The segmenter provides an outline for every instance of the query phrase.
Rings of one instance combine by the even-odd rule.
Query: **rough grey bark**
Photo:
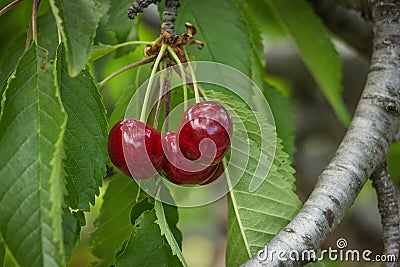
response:
[[[378,197],[378,208],[380,213],[382,226],[383,226],[383,233],[384,255],[399,255],[400,237],[400,221],[399,206],[397,194],[392,180],[390,176],[387,171],[386,162],[372,174],[371,178]],[[393,267],[397,266],[397,262],[386,262],[385,265],[387,267]]]
[[[174,23],[176,19],[177,14],[177,10],[179,6],[179,0],[166,0],[165,7],[165,8],[162,14],[162,20],[163,22],[161,26],[161,30],[162,32],[166,31],[172,34],[174,34]]]
[[[372,40],[373,36],[372,29],[372,23],[363,19],[359,12],[342,6],[331,0],[309,0],[317,15],[321,18],[324,23],[331,31],[353,47],[361,54],[368,58],[370,58],[372,51]]]
[[[370,69],[364,90],[351,124],[334,157],[322,173],[312,193],[297,216],[277,235],[267,244],[265,251],[260,251],[261,255],[268,253],[269,257],[265,260],[260,260],[257,253],[243,265],[248,267],[263,266],[297,266],[305,264],[315,259],[281,259],[285,257],[272,257],[272,253],[279,253],[288,255],[293,251],[301,255],[306,250],[317,250],[326,238],[340,222],[349,208],[354,202],[358,194],[366,181],[377,168],[386,158],[394,134],[398,131],[400,124],[400,2],[396,0],[369,1],[373,22],[374,38]]]
[[[156,4],[162,0],[135,0],[133,4],[129,7],[128,12],[128,18],[130,19],[134,19],[137,15],[138,13],[142,13],[145,8],[152,4]]]

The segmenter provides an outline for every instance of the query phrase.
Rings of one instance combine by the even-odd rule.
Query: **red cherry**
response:
[[[176,132],[168,132],[163,138],[162,142],[164,150],[166,161],[162,168],[161,172],[167,179],[176,184],[199,184],[207,180],[215,172],[217,165],[205,166],[189,160],[183,156],[183,154],[179,151],[176,138]]]
[[[108,151],[111,161],[118,170],[129,176],[139,179],[149,178],[157,173],[161,168],[164,162],[164,156],[162,150],[161,139],[161,135],[159,131],[151,127],[140,121],[133,119],[125,119],[118,122],[110,131],[108,139]]]
[[[208,179],[201,183],[200,185],[205,185],[209,184],[213,182],[221,177],[221,178],[225,175],[224,171],[225,173],[224,167],[222,162],[221,162],[217,164],[216,170],[212,176]]]
[[[233,125],[229,114],[223,106],[215,102],[209,101],[205,101],[194,105],[185,112],[178,129],[178,140],[180,149],[186,158],[193,160],[199,160],[200,163],[205,164],[215,164],[221,161],[230,146],[230,137],[232,134]]]

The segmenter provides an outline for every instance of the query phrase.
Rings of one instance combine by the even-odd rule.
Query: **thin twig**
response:
[[[143,59],[143,60],[130,64],[119,69],[112,73],[100,82],[97,85],[100,90],[104,85],[107,82],[119,74],[129,69],[143,65],[154,61],[155,57],[153,57],[151,58]]]
[[[400,222],[398,197],[392,180],[387,171],[386,163],[382,167],[377,169],[371,176],[372,184],[376,191],[378,200],[378,208],[380,213],[383,230],[383,234],[384,254],[388,256],[393,254],[396,258],[396,262],[386,262],[384,266],[389,267],[396,266],[399,258],[400,232]]]
[[[32,28],[32,20],[31,20],[29,25],[26,38],[25,45],[25,51],[29,48],[31,40]]]
[[[134,19],[137,15],[138,13],[142,13],[145,7],[146,8],[152,4],[157,4],[155,3],[162,1],[160,0],[135,0],[133,4],[129,7],[128,12],[128,18],[130,19]]]
[[[32,28],[32,36],[33,40],[37,45],[37,12],[39,5],[41,1],[42,0],[34,0],[34,1],[32,9],[32,16],[31,20]]]
[[[24,0],[15,0],[13,1],[0,10],[0,16],[2,15],[8,11],[13,7],[19,3],[23,1]]]

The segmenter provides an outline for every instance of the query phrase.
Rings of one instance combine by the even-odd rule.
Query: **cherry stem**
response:
[[[160,78],[159,87],[160,87],[159,91],[159,95],[156,112],[153,125],[153,126],[156,130],[158,127],[159,118],[161,113],[161,109],[162,103],[164,99],[164,91],[166,83],[165,82],[165,75],[163,71],[161,71]],[[163,70],[163,65],[162,68]]]
[[[111,49],[100,56],[93,59],[90,61],[94,61],[104,56],[105,56],[110,53],[117,49],[125,46],[134,45],[150,45],[154,43],[150,41],[130,41],[126,42],[114,45],[106,45],[108,46],[106,47]]]
[[[168,47],[168,51],[173,58],[177,64],[181,73],[183,82],[183,86],[184,102],[184,110],[186,110],[188,109],[187,102],[188,98],[187,85],[186,75],[185,74],[182,63],[177,55],[174,50],[170,47]]]
[[[192,78],[193,88],[195,96],[195,99],[196,103],[200,103],[201,102],[200,100],[199,89],[196,77],[194,71],[194,70],[191,63],[189,61],[189,68]],[[186,51],[186,49],[184,49],[185,55],[185,56],[188,60],[188,55]]]
[[[114,48],[118,48],[130,45],[149,45],[153,44],[153,41],[130,41],[122,43],[121,43],[114,45],[111,46]]]
[[[163,44],[161,47],[160,51],[158,54],[153,67],[148,83],[145,95],[143,102],[143,106],[141,112],[140,121],[144,122],[145,124],[146,113],[149,97],[152,85],[154,80],[155,74],[162,58],[168,46],[169,45]]]
[[[24,0],[15,0],[13,1],[0,10],[0,16],[2,15],[8,11],[13,7],[19,3],[23,1]]]
[[[164,128],[164,132],[168,132],[169,128],[169,118],[170,108],[171,94],[171,90],[167,90],[165,98],[165,119]],[[167,88],[170,88],[170,85],[167,85]],[[168,83],[169,83],[169,81],[165,81]]]
[[[198,87],[198,90],[201,95],[202,95],[205,100],[208,100],[208,97],[206,95],[204,90],[200,87]]]
[[[100,90],[109,80],[110,80],[119,74],[125,71],[135,67],[149,63],[153,61],[154,61],[154,60],[155,57],[144,59],[143,60],[130,64],[119,69],[115,71],[108,76],[100,82],[97,85]]]

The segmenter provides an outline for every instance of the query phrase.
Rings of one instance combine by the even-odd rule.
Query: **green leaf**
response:
[[[128,19],[127,11],[129,7],[133,2],[130,0],[121,0],[119,1],[108,1],[109,7],[107,14],[102,21],[102,23],[106,29],[112,32],[115,36],[117,43],[124,42],[130,40],[138,40],[138,25],[139,17],[137,17],[133,20]]]
[[[42,15],[43,16],[38,17],[37,28],[38,39],[38,43],[43,47],[49,51],[49,55],[50,59],[55,57],[57,48],[59,43],[57,27],[55,19],[52,13],[51,12],[47,12]]]
[[[0,58],[0,101],[1,103],[3,93],[6,88],[7,84],[7,80],[13,71],[20,57],[24,51],[24,45],[26,36],[27,35],[23,34],[7,42],[8,46],[6,50]]]
[[[2,240],[0,238],[0,267],[1,267],[5,266],[6,254],[6,248]]]
[[[265,7],[265,3],[261,1],[257,0],[247,0],[246,2],[250,10],[250,13],[252,17],[260,27],[262,33],[268,36],[268,39],[279,38],[283,37],[285,34],[281,24],[276,20],[268,7]]]
[[[139,66],[133,70],[133,77],[135,77],[133,84],[133,86],[128,86],[122,89],[114,109],[109,120],[109,125],[114,125],[118,121],[123,119],[125,115],[128,106],[137,88],[145,81],[149,78],[151,69],[146,66]]]
[[[88,69],[84,69],[80,74],[73,78],[68,75],[67,65],[64,50],[60,47],[57,56],[57,81],[60,88],[62,101],[65,109],[68,115],[67,129],[65,137],[65,150],[66,154],[65,167],[66,174],[68,195],[66,197],[66,202],[71,208],[89,211],[90,207],[89,204],[94,204],[96,195],[99,195],[99,188],[102,184],[103,178],[106,173],[106,164],[108,163],[107,146],[107,123],[105,115],[106,112],[101,97],[90,73]]]
[[[62,227],[63,225],[64,242],[65,256],[66,262],[69,262],[71,256],[74,249],[75,249],[76,245],[80,238],[81,227],[85,225],[84,224],[80,219],[85,217],[82,211],[74,212],[72,212],[68,209],[64,209],[63,212],[63,220]]]
[[[252,74],[251,78],[259,87],[262,91],[273,113],[276,128],[278,136],[283,140],[284,149],[291,157],[295,150],[294,137],[294,121],[292,108],[287,100],[271,85],[265,82],[265,68],[263,48],[260,30],[253,16],[253,12],[249,7],[249,3],[251,6],[252,0],[245,5],[241,2],[237,3],[243,15],[246,19],[247,26],[250,32],[250,38],[253,53],[251,58],[252,66]]]
[[[94,61],[116,50],[119,46],[120,45],[108,45],[99,43],[91,48],[91,51],[89,61],[90,62]]]
[[[150,267],[157,266],[164,267],[172,266],[177,267],[182,265],[177,257],[173,255],[171,249],[167,244],[167,242],[162,234],[158,224],[157,223],[157,217],[155,211],[144,211],[135,222],[135,225],[131,227],[130,234],[125,247],[116,260],[115,265],[116,267],[127,266],[127,267],[134,266],[146,266]]]
[[[295,125],[293,112],[293,108],[286,97],[281,94],[278,90],[268,84],[264,83],[264,95],[271,109],[274,116],[275,123],[278,136],[282,139],[282,144],[284,147],[284,151],[287,152],[290,157],[292,157],[296,149],[295,144]]]
[[[123,43],[125,41],[132,41],[139,40],[139,26],[141,14],[133,21],[133,24],[131,20],[129,35],[123,40],[119,41],[119,38],[118,41],[119,43]],[[120,57],[125,55],[131,52],[136,50],[136,48],[140,46],[137,45],[132,45],[128,46],[124,46],[117,49],[115,57]]]
[[[182,236],[179,230],[176,225],[178,221],[178,216],[177,207],[169,205],[164,204],[157,200],[155,202],[155,211],[157,218],[157,223],[160,227],[161,233],[166,239],[172,251],[172,254],[177,256],[181,262],[182,266],[188,266],[184,258],[182,253],[181,242]]]
[[[135,222],[143,212],[147,210],[148,211],[152,210],[154,207],[154,203],[150,203],[151,200],[147,196],[140,201],[135,204],[132,208],[130,214],[130,219],[132,224],[136,223]],[[143,191],[139,192],[142,193]]]
[[[146,44],[149,42],[143,41],[144,42],[138,41],[129,41],[131,42],[120,43],[116,45],[108,45],[100,43],[96,45],[91,48],[91,52],[89,60],[91,62],[96,60],[122,47],[128,47],[130,52],[134,50],[135,49],[131,46],[135,46],[138,44]]]
[[[212,61],[226,64],[239,70],[251,78],[251,64],[250,59],[252,52],[251,44],[249,38],[250,33],[247,28],[246,24],[243,20],[240,12],[233,0],[221,0],[216,4],[211,5],[206,1],[182,1],[179,10],[177,19],[175,24],[177,29],[177,33],[187,32],[184,26],[185,22],[190,22],[196,27],[197,31],[195,38],[205,43],[204,49],[199,50],[194,46],[188,49],[194,56],[196,60]]]
[[[398,163],[400,156],[400,142],[396,142],[398,143],[393,143],[390,147],[389,153],[388,156],[388,171],[392,178],[395,183],[399,183],[400,181],[400,167]]]
[[[270,9],[276,20],[280,22],[282,26],[291,36],[296,44],[303,59],[318,85],[340,119],[344,124],[349,125],[350,118],[342,99],[341,94],[343,89],[341,82],[341,64],[340,59],[327,31],[323,24],[313,11],[309,4],[304,0],[293,1],[291,0],[264,0],[265,5]]]
[[[96,0],[50,0],[50,3],[52,11],[56,20],[57,25],[62,37],[62,41],[66,48],[69,74],[72,76],[76,76],[85,66],[89,58],[90,51],[99,21],[103,14],[104,10]]]
[[[220,93],[208,93],[208,94],[234,110],[239,116],[232,116],[234,125],[239,125],[238,119],[244,124],[245,129],[241,130],[240,127],[234,127],[234,143],[240,145],[232,147],[231,154],[238,154],[235,161],[232,156],[230,163],[231,167],[227,177],[238,179],[233,176],[239,173],[244,173],[235,187],[231,190],[228,196],[228,241],[226,255],[227,266],[238,266],[242,264],[261,248],[284,227],[286,226],[298,211],[301,205],[300,201],[293,191],[295,179],[293,175],[294,170],[291,166],[287,155],[283,150],[280,139],[277,139],[276,150],[272,152],[273,146],[261,147],[261,131],[265,132],[267,140],[273,140],[274,129],[263,116],[248,109],[242,104]],[[262,169],[269,168],[266,159],[275,154],[270,171],[266,177],[259,177],[256,171],[260,164]],[[261,185],[253,192],[248,192],[254,179],[262,181]],[[249,149],[244,149],[249,143]]]
[[[103,198],[103,204],[101,208],[99,216],[94,223],[96,230],[92,233],[90,242],[92,247],[92,253],[101,260],[95,266],[110,266],[114,261],[116,252],[129,235],[131,226],[130,213],[133,206],[136,202],[138,187],[134,180],[120,173],[114,175],[108,185],[107,190]]]
[[[54,81],[54,66],[47,59],[47,52],[41,48],[32,46],[21,58],[12,77],[9,82],[4,96],[0,124],[0,159],[0,179],[2,183],[0,190],[0,230],[9,250],[20,266],[64,266],[62,227],[62,206],[64,190],[64,180],[62,168],[62,159],[64,154],[62,141],[65,129],[66,115],[62,106],[57,86]]]

